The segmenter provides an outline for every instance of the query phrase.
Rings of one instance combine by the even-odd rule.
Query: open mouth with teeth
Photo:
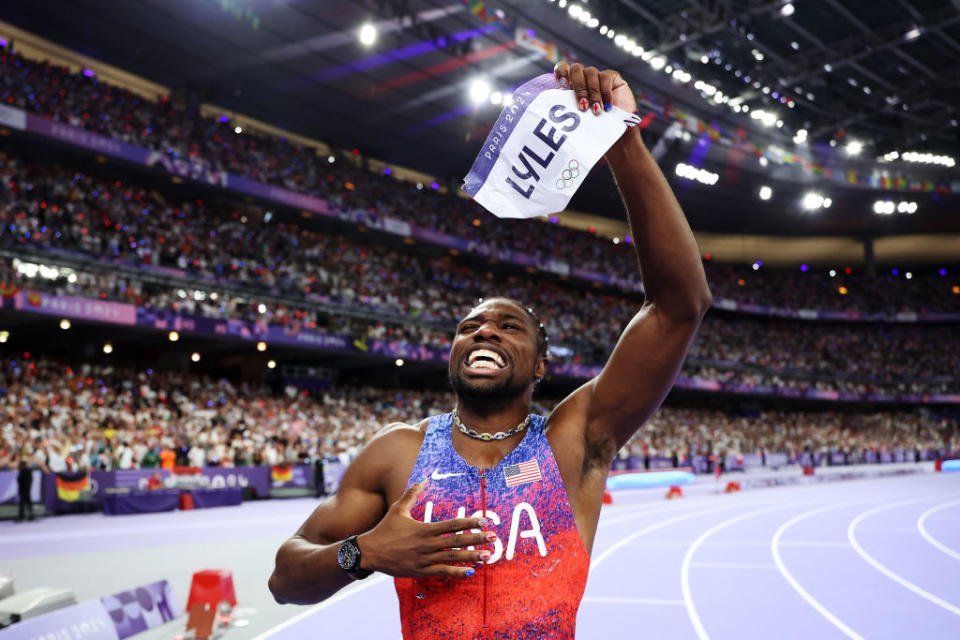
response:
[[[475,369],[480,369],[497,370],[505,368],[507,364],[504,358],[499,354],[491,350],[482,348],[472,351],[467,357],[466,363],[468,367]]]

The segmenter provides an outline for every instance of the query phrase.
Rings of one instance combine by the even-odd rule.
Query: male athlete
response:
[[[574,391],[546,417],[527,415],[534,387],[547,370],[546,336],[535,315],[514,301],[498,297],[481,302],[459,323],[449,356],[449,376],[458,400],[454,411],[413,425],[393,424],[378,432],[346,470],[337,494],[316,509],[296,534],[280,547],[269,586],[278,603],[319,603],[349,583],[376,570],[395,577],[404,638],[496,639],[573,638],[609,468],[616,453],[659,406],[672,384],[711,298],[693,236],[664,176],[645,147],[638,128],[629,128],[606,154],[626,207],[645,287],[646,301],[625,330],[600,375]],[[554,71],[560,86],[574,90],[580,109],[604,118],[604,103],[632,112],[637,108],[631,91],[618,73],[559,62]]]

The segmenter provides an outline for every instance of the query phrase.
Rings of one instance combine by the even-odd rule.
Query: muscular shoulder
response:
[[[427,420],[417,424],[393,423],[384,426],[374,435],[351,465],[349,471],[360,484],[369,488],[375,488],[389,497],[400,494],[415,463],[426,432]]]
[[[386,449],[393,447],[405,447],[414,445],[419,449],[425,436],[428,419],[415,424],[399,423],[389,423],[381,428],[368,443],[367,448]]]

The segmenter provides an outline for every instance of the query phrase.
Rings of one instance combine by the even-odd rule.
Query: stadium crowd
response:
[[[46,269],[17,257],[0,261],[0,276],[5,296],[20,287],[135,304],[142,307],[191,315],[237,318],[253,323],[290,325],[351,336],[356,339],[392,339],[447,349],[452,325],[478,298],[497,293],[530,303],[545,320],[552,338],[554,361],[581,364],[601,364],[640,302],[636,298],[579,288],[570,284],[481,270],[453,257],[436,258],[279,224],[262,208],[247,205],[234,210],[202,201],[173,203],[157,192],[64,169],[33,165],[0,153],[0,248],[42,256]],[[815,323],[714,314],[709,315],[691,352],[699,377],[766,386],[923,393],[956,391],[955,366],[960,346],[950,326],[932,325]],[[352,318],[349,311],[376,312],[381,320]],[[51,267],[69,260],[83,259],[84,268]],[[121,273],[111,260],[121,260],[129,267]]]
[[[624,242],[612,250],[610,241],[584,232],[536,221],[513,221],[512,233],[504,234],[500,225],[483,225],[486,214],[473,202],[366,170],[279,137],[248,131],[238,133],[226,118],[207,118],[191,113],[164,96],[150,101],[126,90],[52,64],[24,58],[9,48],[0,53],[0,102],[55,120],[149,148],[162,154],[327,199],[335,208],[361,210],[371,217],[395,217],[429,229],[471,240],[471,251],[492,257],[504,257],[506,251],[519,251],[546,260],[556,255],[556,247],[564,247],[563,255],[570,264],[632,280],[637,278],[634,256]],[[841,270],[832,277],[825,272],[754,271],[751,267],[710,266],[708,273],[715,296],[770,306],[891,313],[960,310],[960,289],[938,274],[921,276],[908,280],[905,273],[888,272],[874,277]],[[138,243],[133,252],[148,261],[189,243],[172,243],[163,247],[125,240],[126,230],[115,238],[86,238],[87,245],[99,245],[104,252],[128,255],[128,244]],[[210,260],[198,246],[197,255],[176,256],[176,263],[192,262],[195,268]],[[269,282],[274,274],[261,273],[262,279]],[[210,240],[196,236],[200,247]]]
[[[379,428],[391,422],[411,422],[452,409],[455,398],[450,392],[342,387],[308,394],[289,386],[276,393],[265,387],[186,373],[88,363],[74,365],[33,355],[15,360],[4,359],[0,365],[0,420],[4,437],[0,440],[0,468],[16,464],[22,452],[35,465],[55,471],[83,469],[118,469],[183,466],[245,466],[311,462],[319,457],[349,461]],[[716,410],[662,407],[624,448],[621,455],[664,455],[782,453],[792,457],[803,451],[960,450],[958,421],[923,411],[869,413],[761,411],[738,415]],[[532,410],[546,415],[557,400],[537,399]]]

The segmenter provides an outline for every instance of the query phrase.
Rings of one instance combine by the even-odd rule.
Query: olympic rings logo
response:
[[[561,171],[561,176],[556,182],[556,188],[560,190],[573,187],[572,182],[580,177],[579,167],[580,167],[579,161],[575,159],[571,159],[567,167]]]

